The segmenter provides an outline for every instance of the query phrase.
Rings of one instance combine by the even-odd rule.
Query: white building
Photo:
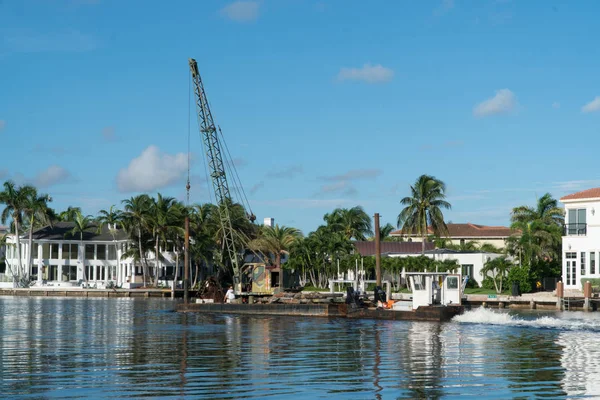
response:
[[[444,249],[435,249],[433,243],[427,242],[425,248],[425,256],[439,261],[452,260],[456,260],[461,267],[461,275],[468,276],[473,279],[481,286],[484,278],[481,272],[486,262],[502,256],[502,254],[491,253],[479,251],[463,251]],[[417,257],[421,255],[422,244],[419,242],[381,242],[381,255],[389,257]],[[358,241],[353,243],[356,248],[362,256],[371,256],[375,255],[375,241]]]
[[[59,222],[33,232],[32,267],[28,269],[28,256],[29,252],[28,233],[23,234],[20,238],[20,251],[22,271],[37,285],[68,287],[79,286],[86,281],[93,287],[104,288],[110,281],[118,287],[129,288],[143,286],[142,266],[131,258],[123,258],[131,243],[126,233],[120,229],[111,232],[105,225],[100,233],[95,226],[85,230],[81,241],[79,234],[71,235],[74,224],[70,222]],[[17,273],[19,266],[15,237],[14,233],[7,237],[5,273],[0,273],[0,282],[12,284],[12,277]],[[161,249],[162,260],[159,260],[158,281],[170,287],[175,272],[176,256],[172,248]],[[155,274],[155,258],[153,252],[148,252],[146,256],[151,276]],[[179,260],[179,265],[183,266],[183,260]]]
[[[452,245],[463,245],[469,242],[474,242],[478,245],[489,244],[499,249],[503,249],[507,238],[515,234],[520,234],[507,227],[499,226],[488,226],[469,223],[447,223],[448,235],[446,238]],[[390,236],[405,238],[407,241],[422,242],[422,237],[417,234],[407,234],[400,230],[390,232]],[[436,232],[430,227],[428,227],[428,235],[432,235]]]
[[[600,278],[598,262],[600,247],[600,188],[594,188],[565,196],[559,200],[565,205],[565,227],[562,239],[562,279],[566,289],[582,289],[581,278]],[[595,216],[598,211],[599,215]]]

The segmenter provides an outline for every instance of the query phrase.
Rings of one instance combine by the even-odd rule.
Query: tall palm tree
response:
[[[184,209],[185,207],[173,197],[165,197],[158,193],[156,199],[153,199],[150,211],[150,225],[153,232],[155,243],[155,279],[154,284],[156,285],[158,281],[161,254],[160,253],[160,242],[164,245],[168,242],[168,238],[173,235],[174,230],[183,235]]]
[[[82,211],[80,207],[69,206],[67,209],[61,212],[56,216],[59,221],[73,221],[78,211],[80,214]]]
[[[349,209],[341,208],[337,208],[330,214],[325,214],[324,220],[332,230],[343,232],[347,239],[366,240],[366,237],[373,234],[371,219],[361,206],[356,206]]]
[[[397,221],[397,226],[402,229],[404,234],[411,234],[415,233],[420,235],[422,239],[422,253],[424,256],[425,248],[425,243],[428,232],[428,227],[432,228],[435,234],[440,235],[448,235],[448,229],[444,220],[442,209],[451,209],[450,203],[445,200],[445,196],[446,187],[444,182],[429,175],[421,175],[411,187],[411,196],[404,197],[400,202],[405,207],[398,216]]]
[[[39,195],[36,188],[32,186],[25,186],[21,189],[26,193],[23,212],[29,226],[27,264],[27,270],[30,274],[32,270],[33,252],[33,230],[38,226],[51,225],[52,210],[49,208],[48,203],[52,201],[51,197],[47,194],[43,194]],[[38,271],[38,281],[41,277],[41,271]]]
[[[96,220],[98,224],[97,233],[101,233],[104,226],[107,226],[109,232],[113,239],[114,248],[116,257],[118,254],[118,246],[116,241],[116,237],[118,232],[119,225],[122,220],[122,212],[115,207],[115,205],[111,205],[108,211],[103,209],[99,211],[99,214]],[[117,265],[121,264],[117,258]]]
[[[147,285],[148,269],[147,261],[144,255],[144,250],[143,235],[148,232],[151,220],[150,211],[152,204],[152,200],[147,194],[143,194],[123,200],[124,208],[124,224],[131,236],[136,237],[138,242],[137,245],[139,254],[139,258],[142,265],[144,285]]]
[[[68,232],[64,235],[67,236],[67,235],[74,236],[79,235],[80,239],[80,251],[82,251],[85,257],[85,250],[83,240],[83,236],[86,231],[91,228],[95,227],[95,223],[93,217],[88,215],[84,216],[80,211],[76,211],[72,214],[72,218],[70,222],[73,222],[74,224],[73,228]],[[88,283],[88,278],[87,274],[85,270],[85,258],[82,265],[84,277],[87,287]]]
[[[283,292],[284,286],[283,275],[283,271],[281,263],[281,259],[283,255],[288,254],[289,250],[294,244],[298,240],[302,238],[302,234],[301,231],[293,227],[280,226],[276,224],[275,226],[264,226],[258,238],[254,239],[249,245],[256,250],[266,253],[270,253],[274,255],[275,259],[275,263],[279,270],[279,290]]]
[[[507,239],[507,247],[510,254],[517,256],[531,267],[536,261],[554,259],[559,258],[561,254],[562,230],[564,223],[564,211],[558,206],[558,202],[548,192],[538,199],[535,207],[525,206],[516,207],[512,210],[511,217],[511,228],[519,234],[513,235]]]
[[[14,226],[16,248],[17,264],[17,274],[16,278],[20,280],[24,277],[24,274],[21,257],[20,234],[19,229],[23,219],[23,212],[27,194],[26,190],[20,187],[17,187],[13,181],[7,181],[3,183],[4,190],[0,194],[0,203],[4,204],[5,207],[1,215],[1,221],[4,225],[10,217]]]

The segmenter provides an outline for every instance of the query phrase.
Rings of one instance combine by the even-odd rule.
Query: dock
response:
[[[0,288],[0,296],[21,296],[25,297],[29,296],[36,297],[68,297],[91,298],[170,298],[173,292],[169,289],[154,289],[150,288],[144,289],[92,289],[70,288],[43,288]],[[175,297],[179,298],[183,298],[183,290],[175,290]],[[190,295],[195,295],[195,291],[190,291]]]

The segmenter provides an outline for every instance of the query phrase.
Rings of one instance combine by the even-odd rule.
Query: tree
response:
[[[152,199],[152,203],[149,210],[149,226],[151,227],[155,242],[155,276],[154,285],[158,284],[161,253],[160,252],[160,243],[166,244],[168,235],[177,229],[183,232],[182,224],[183,226],[182,210],[174,197],[165,197],[158,193],[156,199]]]
[[[24,274],[21,257],[20,234],[19,229],[22,223],[23,217],[23,213],[27,196],[27,190],[25,190],[21,187],[17,187],[13,181],[7,181],[3,183],[4,190],[0,194],[0,203],[4,204],[5,207],[1,215],[1,222],[5,225],[10,217],[14,226],[17,262],[17,276],[12,277],[20,280],[24,278]]]
[[[274,227],[270,226],[264,226],[261,231],[258,238],[254,239],[250,244],[251,247],[266,254],[273,254],[275,258],[275,263],[279,270],[279,290],[283,291],[284,287],[283,278],[283,271],[281,263],[281,259],[283,255],[288,254],[289,250],[294,244],[297,241],[302,238],[302,232],[296,228],[276,225]]]
[[[448,229],[444,220],[442,209],[451,209],[450,203],[445,200],[446,196],[445,194],[446,188],[444,182],[428,175],[421,175],[411,187],[411,196],[405,197],[399,202],[405,206],[397,218],[397,226],[402,229],[403,234],[417,234],[421,236],[422,240],[422,255],[425,251],[425,243],[428,232],[430,226],[436,235],[448,235]]]
[[[488,261],[484,264],[484,268],[481,270],[481,274],[485,277],[484,278],[489,276],[493,280],[494,284],[497,294],[501,294],[503,287],[503,282],[506,278],[510,269],[514,265],[504,257],[499,257]]]
[[[145,241],[143,236],[147,232],[151,222],[150,211],[152,204],[152,200],[147,194],[142,194],[123,201],[124,206],[123,223],[130,236],[137,238],[137,246],[139,254],[139,259],[142,265],[144,286],[147,284],[148,270],[148,265],[145,256]]]
[[[74,222],[74,227],[66,235],[74,236],[79,235],[80,241],[81,250],[85,255],[85,250],[83,240],[83,236],[86,231],[91,228],[95,227],[94,219],[90,216],[85,216],[79,211],[75,211],[72,215],[72,220],[69,222]],[[85,271],[85,259],[83,266],[84,279],[87,287],[88,283],[88,277]]]
[[[118,232],[118,227],[122,220],[122,212],[113,205],[111,205],[108,211],[103,209],[99,211],[99,214],[96,220],[98,224],[97,233],[101,233],[104,226],[107,226],[109,232],[112,237],[116,256],[118,253],[118,246],[116,242],[116,236]],[[116,264],[119,265],[118,259]]]
[[[366,213],[363,208],[359,206],[348,209],[342,208],[337,208],[330,214],[325,214],[324,220],[333,231],[343,232],[347,239],[366,240],[366,237],[373,234],[371,219]]]
[[[23,213],[29,225],[27,261],[27,271],[30,273],[32,269],[33,251],[33,230],[39,225],[51,225],[52,210],[49,208],[48,203],[52,201],[49,195],[45,194],[38,195],[37,189],[32,186],[25,186],[21,189],[25,191],[25,197],[23,205]],[[41,280],[41,271],[38,271],[38,280]]]
[[[564,221],[564,211],[558,207],[558,202],[547,193],[538,199],[535,207],[521,206],[513,208],[511,215],[511,227],[517,234],[513,235],[507,239],[507,251],[531,267],[541,261],[548,261],[560,259],[561,254],[562,232]]]
[[[80,214],[82,211],[80,207],[76,207],[70,206],[66,210],[59,213],[57,217],[59,221],[73,221],[78,211]]]

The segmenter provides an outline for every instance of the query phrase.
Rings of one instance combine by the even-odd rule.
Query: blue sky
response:
[[[0,178],[33,183],[52,196],[55,209],[78,205],[91,214],[140,192],[161,193],[185,200],[188,125],[191,121],[192,181],[191,202],[210,201],[194,108],[189,120],[189,57],[197,60],[217,125],[221,126],[254,213],[260,219],[273,216],[278,224],[293,225],[308,233],[321,223],[323,215],[337,207],[363,206],[370,215],[380,212],[383,223],[394,223],[410,185],[424,172],[446,181],[452,210],[445,213],[447,221],[507,226],[511,207],[532,203],[547,191],[556,197],[600,185],[597,163],[600,146],[600,51],[597,44],[600,3],[593,1],[384,1],[380,2],[296,0],[216,1],[24,0],[0,2],[0,134],[4,149],[0,164]]]

